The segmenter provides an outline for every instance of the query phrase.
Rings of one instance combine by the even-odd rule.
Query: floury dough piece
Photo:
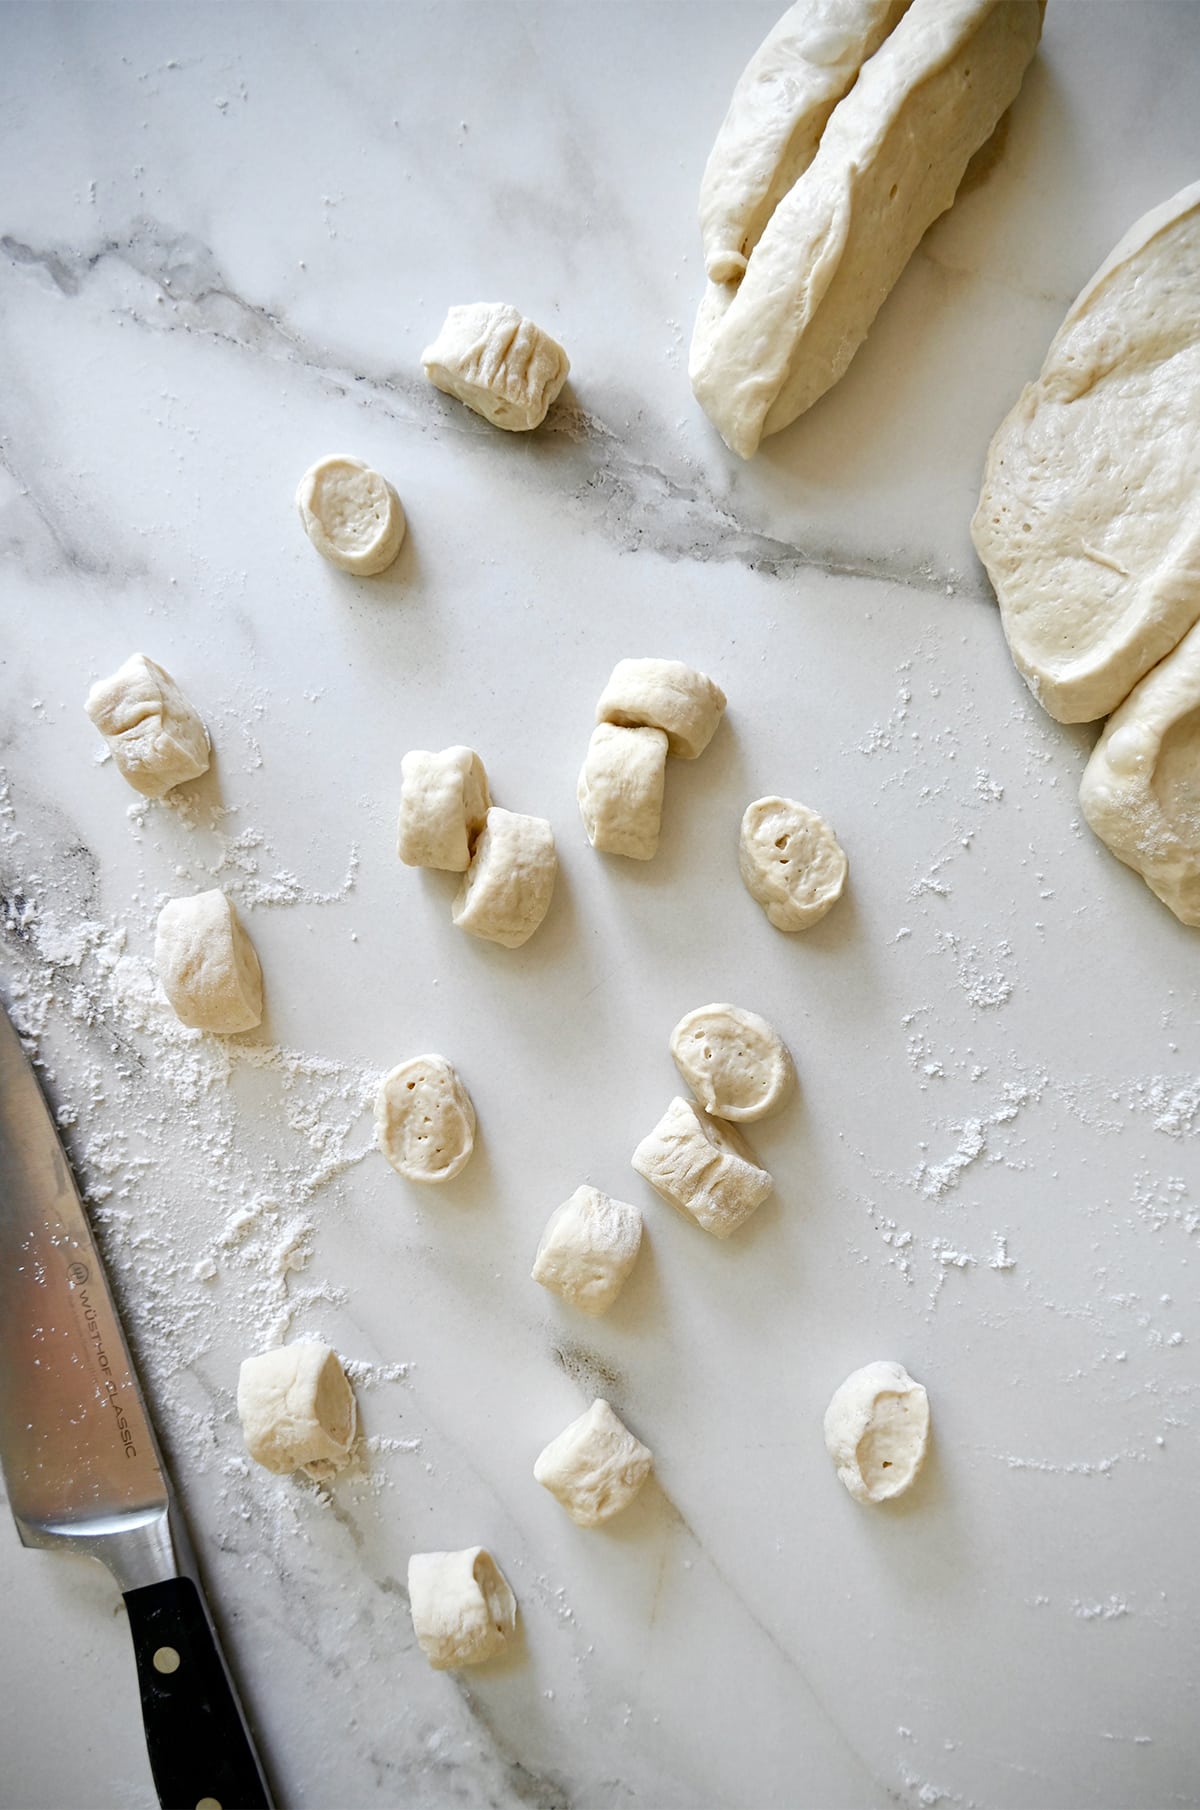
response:
[[[727,1003],[713,1003],[690,1012],[675,1026],[670,1039],[670,1051],[680,1073],[709,1114],[728,1121],[752,1122],[777,1111],[794,1083],[794,1067],[788,1048],[766,1020],[756,1014]]]
[[[631,1164],[665,1200],[691,1216],[702,1228],[721,1240],[728,1237],[753,1214],[773,1190],[773,1177],[756,1163],[750,1150],[734,1128],[709,1117],[693,1102],[677,1096],[652,1132],[636,1147]]]
[[[86,712],[106,741],[115,764],[128,783],[144,796],[156,798],[209,770],[210,741],[204,723],[169,673],[142,653],[134,653],[114,674],[93,684],[85,703]]]
[[[1118,858],[1141,874],[1146,883],[1185,925],[1200,926],[1200,628],[1198,624],[1171,653],[1140,682],[1108,721],[1086,767],[1080,789],[1081,806],[1088,824]]]
[[[397,856],[406,864],[463,873],[468,868],[474,843],[483,827],[490,801],[486,773],[479,757],[468,747],[458,745],[436,752],[415,749],[404,756],[401,764],[402,784],[397,839]]]
[[[1012,658],[1041,705],[1060,722],[1086,721],[1110,713],[1200,618],[1200,182],[1139,219],[1076,299],[1051,345],[1039,377],[1025,389],[992,441],[971,535],[996,591]]]
[[[693,760],[703,752],[718,727],[727,702],[724,692],[705,674],[678,661],[653,658],[635,658],[618,661],[596,707],[596,724],[656,728],[666,733],[670,755]]]
[[[376,1132],[378,1146],[394,1169],[408,1180],[423,1183],[440,1183],[454,1178],[463,1170],[473,1153],[476,1117],[471,1098],[453,1066],[441,1055],[427,1054],[402,1062],[384,1077],[376,1098]]]
[[[854,1372],[834,1393],[824,1417],[824,1439],[841,1481],[857,1502],[878,1503],[899,1496],[912,1485],[925,1459],[929,1432],[929,1405],[926,1390],[896,1361],[876,1361]]]
[[[801,0],[789,7],[759,47],[739,79],[707,164],[701,186],[699,211],[707,274],[715,283],[737,282],[776,205],[813,160],[831,111],[852,86],[864,61],[874,53],[906,8],[910,0]]]
[[[534,1466],[534,1479],[553,1494],[579,1526],[590,1528],[604,1523],[626,1508],[642,1487],[653,1465],[653,1454],[622,1423],[607,1401],[599,1398],[542,1451]]]
[[[649,727],[624,727],[604,722],[594,729],[576,791],[589,844],[601,851],[640,860],[650,860],[658,850],[669,738],[663,730]]]
[[[487,812],[484,826],[452,907],[453,924],[475,936],[515,949],[525,943],[540,925],[550,905],[557,872],[557,858],[552,826],[543,818],[510,812],[494,805]]]
[[[180,1021],[191,1028],[223,1035],[254,1029],[262,1020],[263,992],[261,968],[254,947],[241,925],[235,907],[219,888],[199,894],[167,901],[158,915],[155,942],[155,965],[167,999]]]
[[[763,436],[780,431],[816,402],[843,374],[927,228],[951,204],[971,156],[984,143],[1014,98],[1040,38],[1043,8],[1039,0],[914,0],[829,118],[813,161],[779,202],[754,249],[739,287],[709,284],[697,320],[688,367],[694,393],[732,451],[749,459]]]
[[[454,1552],[433,1552],[413,1555],[408,1562],[407,1581],[413,1628],[422,1651],[434,1670],[452,1669],[484,1662],[503,1654],[515,1630],[516,1602],[512,1591],[490,1554],[481,1546]]]
[[[394,562],[405,536],[406,520],[398,495],[389,482],[363,460],[347,455],[330,455],[316,462],[302,477],[295,498],[304,529],[315,548],[333,565],[359,576],[378,575]]]
[[[636,1261],[640,1248],[643,1228],[642,1217],[636,1206],[614,1199],[587,1184],[582,1186],[551,1215],[540,1241],[531,1278],[590,1316],[602,1315],[613,1305]]]
[[[827,822],[814,811],[792,799],[770,796],[752,802],[744,812],[739,839],[739,872],[748,891],[762,905],[771,924],[781,931],[794,932],[809,928],[823,918],[842,895],[848,871],[847,858]]]
[[[512,431],[528,431],[539,426],[565,383],[570,367],[566,352],[551,336],[509,304],[481,303],[451,307],[437,339],[421,355],[426,376],[437,388],[457,398],[498,427]]]
[[[355,1398],[338,1357],[328,1346],[313,1342],[298,1342],[248,1358],[241,1364],[237,1393],[237,1406],[247,1450],[255,1461],[276,1474],[286,1474],[300,1469],[320,1481],[333,1476],[347,1461],[355,1438],[357,1419]]]

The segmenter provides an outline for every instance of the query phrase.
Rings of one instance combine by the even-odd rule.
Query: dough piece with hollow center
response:
[[[848,871],[847,858],[827,822],[812,810],[794,800],[771,795],[752,802],[743,814],[739,842],[739,872],[748,891],[764,908],[771,924],[782,931],[793,932],[808,928],[822,919],[842,895]]]
[[[166,670],[143,654],[135,652],[115,673],[91,686],[84,709],[106,741],[115,765],[128,783],[144,796],[156,798],[209,770],[210,739],[200,716]]]
[[[727,702],[724,692],[707,675],[678,661],[654,658],[631,658],[618,661],[596,707],[596,722],[629,727],[652,727],[666,733],[670,755],[693,760],[703,752],[718,727]]]
[[[864,61],[874,53],[905,9],[910,0],[801,0],[789,7],[759,47],[739,79],[707,163],[701,187],[699,211],[707,274],[714,282],[737,282],[776,205],[812,161],[832,110],[852,86]]]
[[[1060,722],[1088,721],[1116,709],[1137,682],[1200,620],[1200,183],[1194,183],[1134,224],[1078,296],[1050,347],[1038,379],[1027,386],[992,441],[971,536],[997,593],[1012,658],[1039,702]]]
[[[557,858],[553,832],[547,820],[494,807],[488,808],[484,826],[452,907],[453,924],[471,934],[509,948],[519,947],[533,935],[549,909],[557,872]]]
[[[331,563],[360,577],[379,574],[394,562],[405,536],[406,522],[402,505],[391,484],[363,460],[347,455],[331,455],[316,462],[302,477],[295,496],[303,527],[314,547]]]
[[[436,752],[415,749],[404,756],[401,763],[402,785],[397,836],[397,854],[404,864],[458,872],[467,870],[475,841],[482,829],[490,802],[486,772],[479,757],[468,747],[458,745]]]
[[[422,1651],[433,1669],[452,1669],[481,1663],[503,1654],[515,1630],[516,1602],[511,1589],[487,1549],[478,1546],[460,1551],[414,1554],[408,1562],[407,1583],[413,1628]]]
[[[385,1076],[377,1093],[375,1115],[377,1144],[393,1168],[408,1180],[423,1183],[440,1183],[460,1174],[473,1153],[476,1117],[471,1098],[453,1066],[441,1055],[425,1054],[400,1063]]]
[[[421,354],[425,374],[436,387],[462,401],[494,425],[510,431],[528,431],[539,426],[565,383],[570,367],[566,352],[551,336],[509,304],[481,303],[451,307],[437,339]]]
[[[184,1026],[222,1035],[254,1029],[261,1021],[263,1008],[262,972],[255,949],[241,925],[235,907],[219,888],[169,901],[161,909],[156,924],[155,965],[168,1002]]]
[[[590,1316],[602,1315],[613,1305],[636,1261],[640,1248],[643,1229],[642,1215],[635,1206],[610,1197],[591,1186],[583,1185],[552,1214],[541,1237],[531,1278]]]
[[[910,1377],[900,1363],[891,1360],[873,1362],[856,1371],[835,1391],[824,1417],[824,1439],[841,1481],[857,1502],[876,1503],[897,1497],[912,1485],[926,1457],[929,1431],[929,1403],[925,1388]]]
[[[1149,886],[1183,923],[1200,927],[1200,623],[1135,688],[1108,721],[1085,769],[1080,790],[1081,808],[1090,827],[1119,859],[1139,872]]]
[[[652,1467],[653,1455],[622,1423],[607,1401],[599,1398],[542,1451],[534,1466],[534,1479],[554,1495],[578,1525],[589,1528],[604,1523],[626,1508],[642,1487]]]
[[[319,1480],[333,1476],[347,1462],[355,1438],[357,1419],[354,1394],[337,1355],[323,1343],[299,1342],[249,1357],[240,1367],[236,1404],[248,1453],[258,1463],[274,1473],[285,1474],[300,1469]]]
[[[660,834],[668,739],[664,730],[648,727],[625,727],[601,722],[593,731],[578,783],[577,796],[589,843],[600,851],[648,861],[656,854]]]
[[[815,158],[778,204],[754,249],[739,287],[709,284],[697,321],[688,368],[694,393],[730,448],[748,459],[764,436],[784,429],[841,377],[926,229],[950,205],[972,155],[982,145],[1014,98],[1040,37],[1043,7],[1037,0],[914,0],[828,119]]]
[[[794,1067],[786,1045],[766,1020],[748,1010],[726,1003],[715,1003],[694,1010],[681,1019],[670,1035],[670,1051],[680,1073],[709,1114],[728,1121],[752,1122],[779,1110],[794,1081]]]
[[[670,1203],[691,1216],[701,1227],[719,1239],[727,1238],[757,1209],[773,1190],[773,1177],[756,1163],[750,1150],[733,1126],[708,1117],[693,1101],[676,1096],[655,1128],[638,1144],[631,1165]]]

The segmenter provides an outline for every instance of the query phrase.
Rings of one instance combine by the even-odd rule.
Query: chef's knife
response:
[[[128,1607],[151,1769],[164,1810],[270,1810],[271,1798],[201,1590],[196,1562],[157,1444],[100,1259],[67,1160],[36,1078],[5,1011],[0,1006],[0,1462],[20,1540],[27,1546],[66,1549],[98,1558],[111,1569]]]

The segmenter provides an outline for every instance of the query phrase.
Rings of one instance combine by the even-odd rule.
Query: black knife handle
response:
[[[271,1810],[272,1802],[199,1592],[190,1578],[178,1577],[125,1592],[135,1654],[149,1759],[162,1810]]]

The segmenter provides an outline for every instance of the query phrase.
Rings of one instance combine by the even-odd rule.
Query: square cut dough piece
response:
[[[209,770],[210,740],[204,723],[169,673],[142,653],[134,653],[114,674],[93,684],[85,704],[86,713],[103,736],[119,771],[129,784],[146,797],[156,798]]]
[[[421,354],[425,374],[436,387],[462,401],[493,424],[508,431],[529,431],[539,426],[565,383],[570,367],[566,352],[551,336],[509,304],[481,303],[451,307],[437,340]]]
[[[693,760],[703,752],[718,727],[727,702],[725,693],[707,675],[678,661],[654,658],[631,658],[618,661],[596,707],[596,722],[628,727],[651,727],[666,733],[670,755]]]
[[[254,1029],[262,1020],[263,992],[261,968],[254,947],[239,921],[234,905],[219,888],[200,894],[168,901],[158,915],[155,943],[155,965],[167,999],[180,1021],[191,1028],[223,1035]]]
[[[301,1469],[319,1481],[333,1475],[347,1462],[355,1438],[357,1419],[355,1398],[338,1357],[328,1346],[314,1342],[299,1342],[250,1357],[241,1364],[236,1403],[248,1452],[256,1462],[278,1475]]]
[[[402,786],[397,834],[397,854],[404,864],[465,873],[474,844],[482,829],[490,802],[487,778],[481,759],[468,747],[456,745],[437,752],[412,750],[401,759]]]
[[[531,1278],[589,1315],[602,1315],[613,1305],[636,1261],[640,1248],[643,1229],[642,1217],[637,1207],[610,1197],[591,1186],[583,1185],[551,1215],[540,1241]]]
[[[534,1466],[534,1479],[554,1495],[578,1525],[589,1528],[602,1524],[626,1508],[641,1488],[652,1467],[653,1455],[623,1424],[607,1402],[599,1398],[542,1451]]]
[[[668,738],[663,730],[647,727],[630,728],[602,722],[594,729],[578,783],[578,801],[589,843],[600,851],[648,861],[656,854],[660,835]]]
[[[631,1164],[665,1200],[684,1211],[713,1236],[723,1239],[731,1235],[773,1191],[773,1177],[757,1165],[750,1150],[733,1126],[716,1122],[691,1101],[676,1096],[653,1131],[637,1145]]]
[[[509,948],[519,947],[533,935],[549,909],[557,872],[557,858],[553,832],[546,819],[510,812],[493,805],[487,812],[484,827],[452,907],[453,924],[471,934]]]
[[[416,1554],[409,1559],[407,1581],[413,1627],[422,1651],[433,1669],[452,1669],[484,1662],[503,1654],[515,1630],[516,1602],[512,1591],[487,1549],[478,1546],[460,1551]]]

